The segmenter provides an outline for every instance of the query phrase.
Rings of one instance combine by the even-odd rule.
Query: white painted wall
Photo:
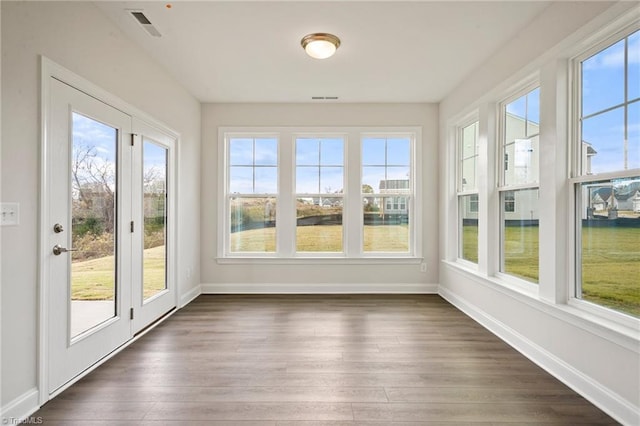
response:
[[[282,284],[278,287],[266,286],[265,291],[286,291],[298,284],[303,284],[311,291],[321,291],[330,287],[332,291],[340,291],[340,284],[374,284],[376,291],[394,291],[394,284],[424,285],[438,283],[438,260],[437,245],[438,225],[436,203],[438,190],[437,159],[437,106],[430,104],[329,104],[203,104],[202,190],[201,225],[202,232],[201,253],[203,290],[247,291],[249,287],[240,284]],[[422,126],[422,161],[424,209],[423,234],[423,253],[427,266],[427,273],[421,273],[419,264],[403,265],[376,264],[372,265],[334,265],[304,264],[300,265],[230,264],[218,264],[216,248],[218,214],[219,210],[217,201],[218,127],[233,126]],[[356,287],[366,291],[366,286]]]
[[[1,6],[2,96],[2,202],[20,202],[20,226],[2,228],[1,242],[2,246],[2,392],[0,404],[5,407],[37,386],[37,275],[40,145],[39,89],[40,67],[39,55],[44,55],[152,116],[180,133],[179,154],[179,218],[178,265],[179,291],[184,295],[199,284],[200,144],[200,103],[119,31],[93,4],[86,2],[3,2]],[[187,280],[187,267],[193,272]]]
[[[567,125],[568,61],[573,47],[633,8],[637,20],[640,14],[637,3],[589,3],[559,2],[553,4],[482,66],[473,72],[469,79],[443,100],[440,106],[440,250],[443,260],[440,269],[440,294],[459,307],[624,424],[640,424],[640,346],[637,326],[622,326],[566,304],[570,279],[571,239],[569,209],[570,188],[567,182]],[[490,218],[481,231],[480,250],[485,252],[476,271],[456,262],[456,226],[455,167],[452,131],[457,120],[477,108],[485,128],[483,144],[495,147],[495,131],[491,130],[495,106],[515,88],[516,83],[529,77],[533,73],[538,73],[541,83],[540,193],[540,284],[533,289],[514,285],[493,276],[497,239]],[[497,201],[491,186],[480,189],[480,203],[484,201],[488,219],[497,214]],[[491,175],[495,161],[493,152],[483,154],[490,160],[484,164],[485,176]]]

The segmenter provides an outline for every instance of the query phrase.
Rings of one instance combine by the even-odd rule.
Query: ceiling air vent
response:
[[[130,13],[148,34],[154,37],[161,37],[160,33],[153,25],[150,21],[144,14],[143,12],[138,10],[139,11],[129,11]]]
[[[312,96],[311,100],[336,100],[339,98],[336,96]]]

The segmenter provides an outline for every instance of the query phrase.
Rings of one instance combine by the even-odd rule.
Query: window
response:
[[[640,112],[640,30],[634,32],[628,31],[611,42],[599,45],[575,60],[579,90],[577,126],[577,138],[573,141],[576,154],[572,181],[575,188],[577,213],[576,234],[576,277],[575,298],[640,318],[640,283],[637,278],[640,262],[640,228],[636,224],[640,219]]]
[[[276,214],[278,186],[278,139],[274,137],[231,137],[228,142],[228,173],[227,210],[229,217],[229,251],[233,253],[260,252],[276,252]]]
[[[459,237],[458,254],[459,258],[476,263],[478,262],[478,207],[477,168],[479,123],[475,121],[458,129],[458,221]]]
[[[538,283],[539,261],[538,200],[539,164],[540,89],[536,87],[525,91],[501,104],[501,148],[499,156],[504,159],[502,170],[500,170],[500,182],[498,190],[500,195],[501,229],[500,271],[532,282]]]
[[[369,132],[366,128],[267,128],[249,132],[226,129],[220,130],[222,144],[220,150],[221,172],[221,199],[225,209],[220,220],[221,237],[219,251],[221,258],[381,258],[418,258],[421,252],[418,239],[419,229],[415,218],[420,214],[416,198],[416,153],[419,134],[418,129]]]
[[[344,180],[344,140],[340,138],[305,138],[296,138],[296,252],[343,252],[343,228],[342,224],[343,210]]]
[[[370,199],[373,193],[373,206],[364,210],[363,215],[364,252],[410,252],[410,234],[409,229],[410,213],[407,207],[407,202],[412,194],[411,167],[411,137],[380,137],[376,136],[362,138],[362,176],[363,200]]]
[[[516,211],[515,202],[516,198],[515,195],[515,191],[508,191],[504,192],[504,212],[508,213],[512,213]]]

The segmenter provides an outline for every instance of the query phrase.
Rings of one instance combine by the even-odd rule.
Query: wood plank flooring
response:
[[[616,422],[436,295],[344,295],[236,296],[203,295],[33,414],[49,425],[121,425],[304,426],[399,425],[516,424],[608,425]]]

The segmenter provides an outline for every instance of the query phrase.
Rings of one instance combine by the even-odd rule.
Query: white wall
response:
[[[569,207],[570,189],[567,183],[568,58],[572,47],[634,7],[637,18],[640,14],[635,3],[589,3],[559,2],[553,4],[442,101],[440,108],[440,250],[443,260],[440,269],[440,294],[500,336],[526,355],[623,423],[640,424],[640,347],[637,328],[617,324],[566,304],[571,256]],[[456,261],[456,231],[455,162],[452,133],[456,120],[478,108],[481,122],[481,146],[489,145],[481,163],[489,186],[480,190],[481,202],[498,206],[491,180],[491,166],[497,164],[490,147],[495,147],[495,106],[519,82],[533,73],[538,73],[541,83],[540,194],[540,283],[535,290],[519,287],[493,276],[497,241],[491,219],[497,207],[486,207],[485,226],[479,238],[480,251],[484,251],[477,269],[466,267]]]
[[[437,237],[438,233],[437,210],[433,207],[437,197],[438,186],[437,163],[437,106],[429,104],[305,104],[203,104],[202,126],[202,188],[201,227],[202,231],[201,254],[203,291],[245,291],[250,288],[255,292],[255,286],[242,286],[242,284],[282,284],[278,287],[269,286],[263,291],[286,291],[298,284],[302,284],[311,291],[319,291],[331,287],[333,291],[339,291],[339,284],[369,284],[378,291],[399,289],[401,284],[408,284],[413,287],[437,283],[438,275]],[[231,126],[418,126],[422,126],[423,195],[425,202],[423,228],[423,253],[427,266],[427,273],[420,273],[420,265],[312,265],[217,264],[216,246],[218,216],[217,188],[218,170],[218,127]],[[361,288],[365,291],[366,286],[352,288]]]
[[[44,55],[152,116],[180,133],[179,158],[179,242],[179,287],[183,295],[196,287],[200,283],[199,271],[200,121],[200,103],[128,39],[89,2],[8,2],[4,1],[0,3],[2,22],[2,202],[19,202],[21,215],[19,227],[2,227],[2,339],[2,385],[1,406],[6,407],[37,387],[37,335],[38,307],[37,275],[40,145],[39,88],[40,68],[39,55]],[[191,268],[191,278],[187,280],[186,268]]]

